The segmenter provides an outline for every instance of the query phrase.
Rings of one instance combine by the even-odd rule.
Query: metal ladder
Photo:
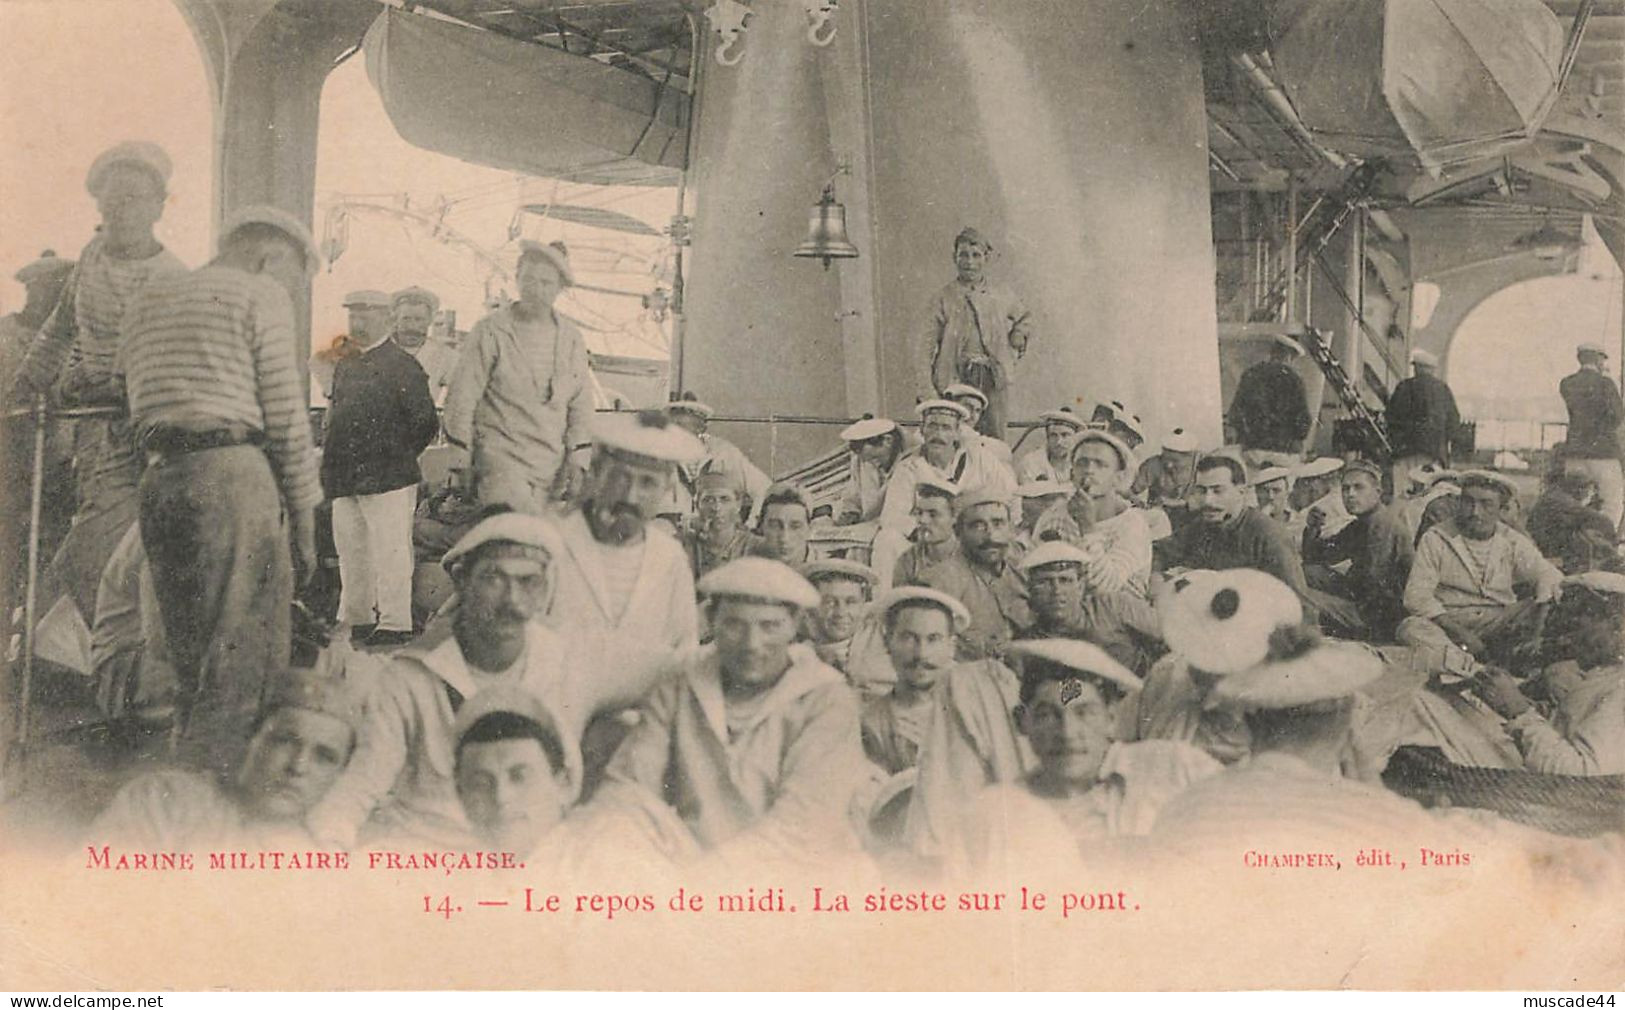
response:
[[[1383,419],[1366,404],[1340,361],[1331,351],[1319,331],[1311,328],[1304,331],[1299,337],[1300,342],[1334,388],[1348,413],[1360,424],[1374,444],[1380,447],[1385,455],[1392,456],[1392,449]]]

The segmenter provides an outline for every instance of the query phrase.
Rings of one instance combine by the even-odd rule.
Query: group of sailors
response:
[[[1077,856],[1140,838],[1173,846],[1262,823],[1289,830],[1388,824],[1420,836],[1439,818],[1380,784],[1385,760],[1402,744],[1435,745],[1460,764],[1590,776],[1625,774],[1625,586],[1615,538],[1597,535],[1596,481],[1565,467],[1524,522],[1515,485],[1494,471],[1417,465],[1386,502],[1384,464],[1204,445],[1183,427],[1150,446],[1141,420],[1121,401],[1044,413],[1042,444],[1017,458],[989,415],[1003,386],[946,381],[916,405],[917,426],[869,416],[844,429],[850,476],[836,503],[769,478],[708,425],[714,409],[688,394],[655,411],[594,413],[581,334],[552,306],[573,279],[566,248],[526,242],[518,255],[519,299],[476,324],[448,370],[440,434],[467,453],[469,492],[479,508],[438,559],[452,593],[420,630],[400,605],[399,559],[435,411],[428,370],[387,321],[421,294],[351,296],[353,350],[334,356],[330,413],[319,463],[293,357],[293,299],[318,261],[306,227],[277,208],[244,207],[223,224],[217,258],[188,272],[152,239],[170,169],[153,145],[123,144],[99,158],[87,181],[105,220],[23,357],[24,393],[124,405],[126,416],[78,425],[73,450],[81,509],[52,568],[60,579],[81,531],[97,520],[145,559],[134,614],[174,671],[174,769],[125,784],[91,831],[100,840],[156,851],[227,845],[491,849],[577,866],[631,853],[663,865],[817,862],[860,853],[893,864],[950,869],[1034,845]],[[340,617],[376,655],[333,643],[308,670],[291,668],[291,603],[316,570],[315,508],[330,500],[344,592]],[[980,326],[944,292],[944,326]],[[1003,321],[1026,348],[1025,314],[1010,306]],[[955,260],[972,260],[979,237],[960,235]]]

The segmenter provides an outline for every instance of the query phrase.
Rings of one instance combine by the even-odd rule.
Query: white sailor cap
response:
[[[1086,421],[1069,408],[1061,408],[1042,411],[1038,417],[1047,425],[1057,424],[1069,427],[1075,431],[1084,429]]]
[[[986,504],[997,504],[1003,506],[1008,514],[1011,507],[1011,499],[1008,493],[984,486],[971,488],[961,492],[955,500],[955,515],[962,515],[972,509]]]
[[[1350,473],[1363,473],[1371,477],[1380,487],[1384,474],[1383,468],[1374,461],[1363,458],[1356,458],[1346,462],[1341,469],[1345,480]]]
[[[1516,498],[1519,487],[1511,480],[1493,471],[1482,469],[1471,469],[1458,473],[1457,483],[1463,488],[1471,486],[1488,486],[1496,489],[1509,499]]]
[[[1268,656],[1257,665],[1224,677],[1212,691],[1214,700],[1232,704],[1243,710],[1286,709],[1349,697],[1382,676],[1384,667],[1380,657],[1368,647],[1356,643],[1324,641],[1313,629],[1298,627],[1277,632]]]
[[[856,421],[841,431],[839,436],[844,440],[850,442],[861,442],[887,434],[897,428],[896,422],[887,418],[866,417]]]
[[[1271,575],[1251,569],[1191,572],[1168,581],[1159,595],[1157,607],[1164,638],[1172,649],[1196,667],[1218,674],[1233,674],[1257,665],[1268,655],[1271,635],[1280,627],[1299,625],[1303,620],[1302,604],[1295,591]]]
[[[613,454],[622,454],[660,462],[687,464],[700,460],[706,453],[705,446],[696,436],[669,422],[665,414],[631,413],[615,412],[595,415],[590,426],[593,443],[596,449]]]
[[[1068,451],[1069,459],[1073,458],[1080,446],[1091,442],[1106,445],[1118,457],[1121,469],[1127,470],[1135,465],[1135,457],[1133,451],[1118,437],[1100,429],[1089,428],[1082,431],[1074,437]]]
[[[1176,427],[1162,440],[1162,449],[1170,452],[1193,453],[1198,450],[1198,444],[1195,436],[1183,427]]]
[[[1439,358],[1434,354],[1421,348],[1417,348],[1412,350],[1409,356],[1410,361],[1414,364],[1420,364],[1429,367],[1437,368],[1439,364]]]
[[[1255,471],[1248,482],[1249,486],[1257,486],[1279,480],[1290,480],[1293,475],[1291,471],[1283,467],[1272,465],[1267,465]]]
[[[321,255],[308,227],[294,215],[278,207],[260,204],[240,207],[227,216],[219,233],[223,242],[239,229],[252,224],[266,225],[280,230],[300,246],[305,258],[305,271],[307,276],[313,276],[319,265]]]
[[[563,553],[563,542],[553,522],[545,518],[521,512],[503,512],[483,518],[464,534],[443,556],[441,564],[447,572],[451,572],[459,560],[486,544],[496,542],[507,542],[541,550],[552,560]]]
[[[575,281],[567,247],[560,241],[545,243],[528,239],[520,241],[520,260],[533,255],[542,257],[554,265],[566,285],[573,285]]]
[[[1057,495],[1069,495],[1075,491],[1075,487],[1069,482],[1059,482],[1045,479],[1030,481],[1018,485],[1016,492],[1019,497],[1026,499],[1047,497]]]
[[[1031,657],[1064,667],[1084,675],[1100,678],[1128,691],[1138,690],[1142,683],[1130,670],[1095,644],[1077,639],[1051,638],[1012,641],[1007,647],[1007,654],[1022,657]]]
[[[681,397],[669,401],[665,407],[668,414],[675,413],[687,413],[708,420],[714,416],[715,410],[708,404],[699,400],[691,393],[685,393]]]
[[[816,586],[823,581],[833,579],[844,579],[863,582],[872,589],[879,581],[878,574],[870,566],[844,558],[825,558],[809,562],[801,567],[801,574]]]
[[[700,484],[721,484],[740,494],[746,490],[746,475],[740,468],[734,465],[724,457],[710,457],[704,461],[693,481],[697,488]]]
[[[22,267],[15,274],[13,278],[26,286],[59,275],[65,274],[75,266],[75,262],[57,256],[53,250],[43,250],[38,258]]]
[[[426,288],[414,285],[393,292],[390,297],[390,305],[392,309],[397,307],[401,304],[409,301],[422,303],[429,307],[431,315],[439,312],[440,299],[434,292]]]
[[[1427,463],[1420,466],[1414,467],[1408,471],[1407,476],[1411,482],[1427,486],[1431,486],[1442,481],[1454,481],[1459,479],[1459,473],[1452,469],[1440,467],[1433,463]]]
[[[1018,563],[1017,568],[1024,574],[1043,567],[1059,564],[1075,564],[1081,567],[1091,563],[1091,555],[1064,540],[1050,540],[1042,542],[1024,555]]]
[[[1301,342],[1295,336],[1279,332],[1270,334],[1270,339],[1276,344],[1292,351],[1298,355],[1302,355],[1306,352]]]
[[[874,612],[883,619],[898,607],[912,603],[933,605],[947,610],[951,619],[951,630],[956,634],[962,634],[968,630],[971,624],[971,616],[967,608],[957,598],[933,588],[914,586],[898,586],[885,593],[874,605]]]
[[[771,601],[802,609],[810,609],[819,606],[820,596],[812,584],[788,565],[767,558],[748,556],[733,560],[709,572],[698,581],[697,590],[703,596],[714,598],[739,598]]]
[[[921,488],[927,488],[951,499],[957,499],[961,492],[959,486],[952,481],[932,475],[926,475],[916,479],[915,488],[916,495]]]
[[[968,384],[958,383],[949,386],[943,390],[943,397],[950,399],[969,398],[979,401],[981,408],[985,410],[989,403],[988,397],[979,389]]]
[[[298,708],[336,717],[358,734],[361,730],[363,719],[363,704],[359,693],[350,681],[339,675],[320,673],[314,670],[295,668],[273,677],[262,710],[267,714],[285,708]]]
[[[1577,354],[1589,353],[1599,355],[1606,358],[1610,355],[1607,350],[1599,343],[1589,341],[1580,343],[1575,350]]]
[[[478,691],[464,701],[457,713],[453,731],[453,741],[459,741],[480,721],[488,716],[501,713],[516,715],[535,723],[558,739],[562,751],[563,745],[556,722],[543,700],[532,691],[516,684],[496,684]]]
[[[1341,470],[1345,464],[1342,460],[1335,457],[1318,457],[1298,465],[1291,471],[1295,479],[1311,479],[1326,476]]]
[[[915,409],[918,416],[922,419],[932,412],[945,412],[953,414],[962,421],[969,420],[970,412],[963,406],[949,399],[925,399],[918,403]]]
[[[1133,411],[1121,400],[1111,400],[1108,406],[1111,412],[1111,419],[1143,438],[1143,423],[1139,415]]]
[[[161,191],[167,191],[173,168],[171,159],[161,147],[154,143],[143,141],[124,141],[101,153],[91,164],[86,177],[86,188],[94,196],[98,195],[108,173],[117,165],[133,165],[146,171],[159,181]]]
[[[391,304],[391,300],[388,294],[380,290],[372,289],[358,289],[345,294],[342,304],[343,308],[388,308]]]

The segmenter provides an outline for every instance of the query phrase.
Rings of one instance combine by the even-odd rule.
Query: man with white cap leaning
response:
[[[139,851],[181,851],[226,848],[303,849],[313,841],[306,828],[307,815],[328,793],[354,756],[362,723],[362,701],[353,685],[339,676],[299,669],[279,672],[273,678],[241,763],[226,773],[167,770],[148,773],[126,783],[100,815],[87,836],[98,844],[113,843]]]
[[[1440,466],[1449,466],[1452,445],[1460,419],[1454,396],[1447,384],[1437,376],[1439,361],[1436,355],[1419,348],[1410,353],[1413,375],[1396,384],[1389,396],[1385,415],[1387,431],[1392,451],[1392,481],[1396,494],[1402,489],[1411,469],[1431,462]]]
[[[943,391],[944,398],[959,404],[969,412],[965,423],[967,441],[975,443],[984,451],[1008,465],[1013,463],[1010,446],[1003,440],[1003,435],[993,436],[981,432],[979,422],[988,409],[989,397],[974,386],[957,382]]]
[[[340,619],[351,628],[352,637],[377,645],[401,645],[412,638],[413,521],[421,472],[417,459],[438,431],[438,418],[424,371],[410,353],[390,339],[389,298],[382,291],[352,291],[345,303],[352,316],[351,332],[359,353],[339,361],[334,373],[321,466],[323,489],[332,504],[333,539],[338,555],[341,584]]]
[[[1507,478],[1491,471],[1473,470],[1462,473],[1455,517],[1428,529],[1420,538],[1402,600],[1409,615],[1398,626],[1397,639],[1402,644],[1445,648],[1459,646],[1481,661],[1506,661],[1513,649],[1531,640],[1542,604],[1555,601],[1561,591],[1563,574],[1542,556],[1528,536],[1503,521],[1503,510],[1517,489]],[[1519,586],[1530,592],[1520,597]]]
[[[1125,496],[1135,459],[1129,446],[1107,431],[1088,429],[1077,435],[1070,448],[1070,479],[1075,491],[1054,506],[1034,524],[1035,541],[1059,538],[1084,550],[1090,559],[1083,573],[1091,593],[1130,592],[1144,596],[1148,589],[1154,536],[1147,512],[1138,508]]]
[[[666,404],[667,414],[675,425],[694,435],[704,447],[704,456],[692,464],[679,465],[677,469],[678,483],[673,489],[673,504],[671,508],[662,508],[662,513],[688,515],[693,511],[698,491],[694,480],[703,467],[721,467],[740,476],[742,493],[748,494],[753,505],[747,521],[759,515],[762,503],[771,481],[767,474],[754,464],[734,443],[709,431],[709,424],[715,412],[711,405],[697,399],[693,392],[684,392]]]
[[[1575,622],[1564,643],[1565,660],[1547,666],[1543,679],[1547,694],[1557,703],[1548,717],[1523,694],[1519,681],[1504,670],[1485,671],[1477,682],[1477,693],[1499,714],[1508,720],[1507,728],[1530,770],[1546,774],[1597,776],[1625,774],[1625,592],[1625,574],[1592,570],[1566,579],[1565,606],[1571,593],[1586,598],[1585,615]]]
[[[522,241],[516,272],[520,296],[512,305],[494,310],[472,328],[449,385],[442,421],[448,441],[469,451],[475,495],[483,505],[502,504],[538,514],[553,500],[562,498],[573,476],[567,460],[571,451],[587,441],[587,422],[593,410],[590,368],[584,339],[575,324],[555,310],[555,301],[574,280],[567,251],[561,242],[545,243]]]
[[[1102,428],[1125,443],[1132,450],[1136,450],[1145,442],[1144,425],[1139,415],[1132,410],[1119,398],[1095,405],[1092,417],[1092,427]]]
[[[13,278],[24,286],[26,294],[24,307],[0,318],[0,391],[11,391],[17,379],[18,372],[39,331],[55,308],[75,265],[74,261],[58,257],[53,250],[44,250],[40,256],[17,271]]]
[[[1248,482],[1251,487],[1259,512],[1290,528],[1296,514],[1290,503],[1290,495],[1293,479],[1293,471],[1273,464],[1266,464],[1252,472]]]
[[[866,699],[861,720],[864,751],[868,759],[889,776],[916,766],[934,708],[932,692],[943,676],[958,665],[956,642],[969,629],[971,616],[960,601],[934,589],[902,585],[887,592],[876,604],[887,654],[896,678],[886,694]]]
[[[1153,607],[1141,594],[1125,591],[1100,592],[1090,589],[1085,574],[1095,560],[1090,554],[1064,541],[1046,541],[1023,556],[1018,566],[1026,579],[1033,622],[1023,633],[1029,638],[1074,638],[1089,641],[1106,650],[1116,661],[1137,672],[1143,671],[1163,649],[1159,624]]]
[[[141,531],[181,692],[180,742],[188,759],[219,771],[235,765],[270,672],[287,666],[291,641],[290,610],[296,585],[303,585],[315,571],[313,509],[322,497],[303,389],[294,356],[296,329],[292,295],[305,285],[319,255],[305,225],[277,207],[246,207],[231,214],[222,227],[218,257],[195,272],[165,275],[148,283],[129,308],[117,362],[127,390],[131,426],[148,462],[139,484]]]
[[[581,648],[580,671],[588,677],[624,677],[648,690],[670,657],[692,649],[699,641],[694,582],[683,547],[652,520],[670,493],[674,466],[700,459],[704,446],[661,412],[604,414],[592,419],[593,452],[579,500],[559,523],[564,550],[558,565],[558,595],[545,621]]]
[[[1194,435],[1183,427],[1174,427],[1162,441],[1160,451],[1140,464],[1130,489],[1134,497],[1149,507],[1161,507],[1183,511],[1190,486],[1194,479],[1194,469],[1198,453],[1198,443]]]
[[[18,391],[32,396],[56,389],[69,404],[118,404],[123,400],[114,380],[114,357],[122,342],[124,317],[136,295],[154,279],[184,274],[187,268],[153,233],[165,207],[172,163],[159,146],[146,142],[123,142],[98,155],[87,173],[86,187],[95,200],[101,223],[95,237],[85,246],[60,298],[23,360]],[[70,530],[48,571],[45,606],[59,586],[89,621],[101,571],[138,512],[136,487],[143,467],[127,421],[122,418],[85,418],[74,423],[73,434],[78,503]]]
[[[878,579],[871,567],[842,557],[813,560],[801,568],[801,574],[813,584],[820,597],[819,606],[808,615],[806,632],[819,658],[842,672],[862,692],[868,685],[859,683],[852,664],[853,660],[864,661],[863,655],[854,656],[854,648],[873,643],[872,631],[866,617]]]
[[[744,520],[750,504],[744,488],[744,475],[720,460],[707,460],[691,484],[694,490],[694,515],[683,533],[682,543],[694,576],[698,578],[721,565],[747,554],[760,543],[760,538],[746,528]]]
[[[722,863],[826,859],[854,849],[857,842],[846,812],[865,775],[859,740],[857,700],[840,673],[819,660],[808,646],[794,643],[802,616],[819,604],[818,592],[789,566],[763,558],[743,558],[715,570],[699,583],[715,640],[682,660],[644,702],[639,723],[613,757],[595,803],[662,801],[681,820],[700,847]]]
[[[904,436],[894,420],[866,415],[841,431],[840,436],[846,442],[849,454],[848,482],[833,516],[837,525],[850,525],[878,520],[884,498],[886,484],[904,449]]]
[[[1596,481],[1603,514],[1619,529],[1625,510],[1625,477],[1622,473],[1622,451],[1620,429],[1625,420],[1625,408],[1619,388],[1604,372],[1609,356],[1599,343],[1583,343],[1577,348],[1578,370],[1561,381],[1559,389],[1569,414],[1565,453],[1566,467],[1587,472]]]
[[[551,712],[534,694],[519,687],[499,686],[482,690],[460,708],[454,729],[454,778],[458,798],[471,830],[480,844],[515,853],[526,862],[562,854],[545,850],[568,847],[559,826],[576,800],[576,789],[566,757],[566,743]]]
[[[1299,460],[1312,420],[1303,381],[1292,363],[1304,353],[1297,339],[1284,334],[1274,334],[1271,339],[1267,358],[1253,365],[1242,374],[1226,415],[1227,425],[1241,447],[1243,460],[1250,469],[1268,462],[1287,467],[1294,466]]]
[[[39,331],[56,306],[75,265],[73,261],[61,258],[46,249],[39,257],[16,272],[15,279],[26,287],[26,301],[21,309],[0,318],[0,396],[8,395],[17,382],[21,366]],[[58,423],[48,431],[42,497],[43,513],[40,534],[43,545],[54,545],[62,533],[72,501],[72,426]],[[32,464],[33,436],[27,425],[11,424],[0,448],[0,471],[15,475],[27,473]],[[0,539],[0,557],[12,572],[21,568],[26,533],[23,522],[12,522],[4,539]],[[0,508],[5,515],[22,516],[28,508],[30,490],[26,481],[11,480],[0,493]]]
[[[963,492],[955,502],[955,531],[959,544],[959,552],[924,572],[920,579],[925,585],[960,600],[972,616],[970,626],[961,636],[960,655],[968,659],[996,658],[1002,654],[1004,645],[1031,623],[1026,586],[1017,569],[1013,543],[1014,526],[1007,495],[983,489]]]
[[[1424,530],[1451,516],[1454,510],[1452,498],[1460,493],[1458,481],[1460,475],[1454,470],[1426,464],[1411,470],[1406,476],[1414,492],[1399,504],[1399,515],[1414,544]]]
[[[957,553],[958,545],[954,530],[955,501],[959,494],[958,486],[939,478],[928,476],[920,478],[914,489],[914,505],[911,515],[916,525],[909,537],[909,546],[897,559],[892,572],[891,585],[919,585],[930,568],[945,561]]]
[[[1023,482],[1046,480],[1058,483],[1067,479],[1070,470],[1069,451],[1071,441],[1085,426],[1085,421],[1067,406],[1057,410],[1048,410],[1040,413],[1040,420],[1044,422],[1044,445],[1026,454],[1018,461],[1017,476]]]
[[[1014,503],[1017,483],[1011,466],[981,449],[979,443],[969,439],[964,425],[970,414],[962,405],[946,399],[924,400],[915,407],[921,419],[922,444],[899,460],[888,481],[878,520],[879,528],[873,544],[871,563],[884,580],[889,577],[914,525],[911,516],[916,482],[930,476],[965,490],[988,490],[1001,493]]]
[[[1219,763],[1192,745],[1174,740],[1123,742],[1121,709],[1132,704],[1141,684],[1138,677],[1095,645],[1065,638],[1014,642],[1010,650],[1019,670],[1020,689],[1013,717],[1034,755],[1034,768],[1018,781],[1000,783],[984,792],[967,812],[960,841],[963,859],[969,864],[1068,867],[1082,855],[1094,867],[1113,850],[1105,839],[1148,835],[1162,806],[1191,784],[1221,772]]]
[[[1287,499],[1291,510],[1285,526],[1294,544],[1301,542],[1305,532],[1313,527],[1315,535],[1323,539],[1333,536],[1342,530],[1352,519],[1344,505],[1341,494],[1341,472],[1345,463],[1337,457],[1324,456],[1311,459],[1297,465],[1292,471],[1292,480]]]
[[[324,842],[349,847],[363,830],[371,836],[452,845],[471,841],[455,787],[455,720],[466,703],[491,689],[523,690],[536,697],[554,720],[572,789],[581,787],[580,735],[597,704],[611,689],[597,671],[572,663],[562,636],[538,623],[555,591],[562,546],[552,520],[508,510],[485,517],[460,539],[442,560],[458,594],[450,620],[436,623],[421,641],[394,654],[369,698],[361,745],[345,774],[310,818],[311,830]],[[619,671],[602,671],[606,679]]]

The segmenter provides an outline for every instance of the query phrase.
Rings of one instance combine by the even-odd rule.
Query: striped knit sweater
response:
[[[36,390],[47,388],[59,378],[67,364],[93,375],[106,376],[112,372],[123,316],[134,297],[152,278],[185,273],[185,265],[167,249],[140,260],[117,259],[106,251],[104,240],[98,236],[86,246],[58,305],[41,330],[27,356],[23,369]]]
[[[286,292],[271,278],[211,264],[193,272],[155,280],[139,294],[125,322],[125,339],[117,357],[125,378],[133,427],[140,436],[158,425],[243,424],[265,432],[267,453],[276,471],[286,505],[292,510],[311,508],[322,499],[309,423],[294,356],[293,308]]]
[[[67,374],[70,383],[92,389],[104,387],[114,372],[114,358],[119,345],[124,314],[138,292],[156,277],[184,275],[187,267],[167,249],[141,259],[121,259],[110,255],[100,235],[87,244],[57,306],[33,342],[21,368],[33,389],[45,390]],[[83,425],[77,442],[79,486],[83,506],[102,506],[127,494],[133,494],[142,467],[123,421]]]

